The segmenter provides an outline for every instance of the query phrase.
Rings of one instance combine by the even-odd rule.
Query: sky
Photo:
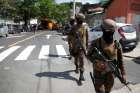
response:
[[[87,2],[91,4],[96,3],[97,3],[101,0],[74,0],[77,2],[82,2],[83,4],[87,3]],[[56,3],[69,2],[74,1],[72,0],[55,0],[56,2]]]

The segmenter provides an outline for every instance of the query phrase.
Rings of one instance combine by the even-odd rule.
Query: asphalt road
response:
[[[91,66],[92,65],[85,60],[85,70],[84,74],[86,81],[84,81],[82,86],[77,86],[77,82],[79,75],[74,72],[75,67],[73,62],[73,58],[72,60],[68,60],[69,54],[68,49],[68,45],[65,39],[65,36],[63,36],[59,33],[55,31],[40,31],[35,34],[31,32],[26,33],[22,33],[18,35],[12,35],[7,38],[0,38],[0,93],[95,93],[93,85],[88,72],[92,70]],[[140,82],[140,63],[137,59],[137,63],[136,61],[125,58],[125,67],[127,72],[128,80],[138,83]],[[117,80],[116,79],[114,89],[112,90],[116,90],[122,87],[122,84]]]

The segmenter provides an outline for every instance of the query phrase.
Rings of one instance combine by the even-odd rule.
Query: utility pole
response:
[[[76,9],[75,11],[76,7],[76,0],[73,0],[73,15],[75,19]]]

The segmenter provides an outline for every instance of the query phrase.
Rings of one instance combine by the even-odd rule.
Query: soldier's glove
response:
[[[125,84],[126,82],[126,75],[122,75],[122,79]]]

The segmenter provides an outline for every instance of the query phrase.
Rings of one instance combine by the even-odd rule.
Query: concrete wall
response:
[[[127,5],[128,7],[128,0],[114,0],[108,8],[107,10],[106,8],[106,18],[116,19],[114,18],[118,17],[126,17],[127,15],[128,9]]]

